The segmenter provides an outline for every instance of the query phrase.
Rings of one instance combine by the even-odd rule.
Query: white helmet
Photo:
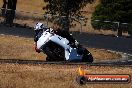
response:
[[[47,28],[44,24],[39,22],[38,24],[37,22],[34,28],[34,30],[38,30],[42,29]]]

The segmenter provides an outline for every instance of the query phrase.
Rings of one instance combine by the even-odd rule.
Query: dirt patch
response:
[[[82,86],[78,85],[76,81],[75,80],[78,75],[78,70],[79,64],[78,66],[72,65],[28,65],[10,64],[0,64],[0,87],[3,88],[98,88],[96,87],[101,88],[128,88],[132,87],[131,83],[127,84],[89,84]],[[126,73],[131,75],[132,77],[132,68],[128,67],[112,67],[94,66],[85,66],[83,67],[87,69],[85,69],[88,74],[126,74]]]
[[[0,59],[14,59],[29,60],[45,60],[46,57],[47,56],[42,53],[39,54],[35,52],[34,45],[35,47],[34,43],[33,38],[28,38],[18,37],[6,35],[0,35]],[[106,51],[107,50],[102,49],[88,48],[88,49],[92,54],[94,58],[95,62],[97,60],[110,60],[117,59],[121,58],[121,55],[119,54],[114,53]]]

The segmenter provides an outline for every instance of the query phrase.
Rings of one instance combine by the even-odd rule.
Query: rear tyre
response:
[[[52,61],[54,60],[48,57],[46,57],[46,61]]]
[[[83,63],[84,62],[87,62],[92,63],[93,62],[93,58],[92,54],[88,51],[86,52],[85,53],[82,58]]]

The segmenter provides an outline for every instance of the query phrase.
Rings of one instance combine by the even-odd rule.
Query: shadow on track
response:
[[[19,36],[22,37],[33,38],[34,34],[34,32],[33,28],[25,26],[24,26],[17,24],[15,25],[17,26],[11,26],[13,27],[6,26],[2,24],[0,24],[0,34],[9,35]]]

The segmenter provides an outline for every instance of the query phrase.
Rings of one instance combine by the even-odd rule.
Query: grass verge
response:
[[[78,70],[79,64],[78,66],[72,65],[29,65],[11,64],[0,64],[0,88],[131,88],[132,86],[132,84],[131,83],[127,84],[87,84],[82,86],[78,85],[76,81],[75,80],[78,75]],[[132,68],[130,67],[113,67],[95,66],[85,66],[86,70],[88,74],[126,74],[126,73],[131,75],[132,77]]]

